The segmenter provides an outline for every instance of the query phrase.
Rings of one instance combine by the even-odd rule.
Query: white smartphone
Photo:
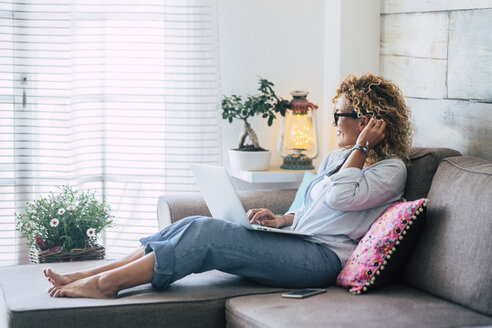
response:
[[[287,298],[304,298],[326,292],[326,289],[314,288],[310,288],[306,289],[303,289],[290,292],[282,294],[281,296]]]

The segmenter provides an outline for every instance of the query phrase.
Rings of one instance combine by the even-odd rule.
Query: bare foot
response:
[[[62,286],[70,283],[79,279],[81,279],[85,277],[80,273],[63,274],[59,274],[55,273],[50,267],[43,269],[43,273],[54,286]]]
[[[77,280],[62,286],[55,285],[48,290],[48,293],[53,297],[61,297],[84,298],[94,298],[101,299],[114,298],[117,296],[118,290],[114,288],[111,288],[108,284],[104,282],[104,277],[99,275],[89,277]]]

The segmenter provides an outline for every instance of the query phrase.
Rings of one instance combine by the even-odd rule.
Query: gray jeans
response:
[[[335,253],[327,247],[307,241],[297,236],[249,230],[239,225],[222,220],[200,216],[193,216],[181,220],[164,229],[158,233],[140,240],[145,249],[145,254],[153,251],[156,259],[152,286],[159,290],[167,288],[169,284],[192,273],[198,273],[215,269],[225,272],[235,274],[265,285],[289,288],[321,287],[334,284],[341,267],[340,261]]]

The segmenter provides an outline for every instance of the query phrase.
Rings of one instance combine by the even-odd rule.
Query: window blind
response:
[[[116,227],[106,230],[103,242],[109,257],[118,257],[139,245],[138,239],[157,230],[156,206],[158,197],[163,194],[192,192],[197,190],[187,164],[192,162],[221,163],[221,134],[220,130],[217,11],[215,0],[104,0],[24,0],[0,2],[0,73],[0,198],[0,265],[26,262],[24,243],[16,233],[14,215],[23,211],[25,203],[56,189],[57,185],[70,184],[81,190],[92,190],[110,204]]]

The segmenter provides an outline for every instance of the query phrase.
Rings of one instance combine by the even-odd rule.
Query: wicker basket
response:
[[[100,245],[95,245],[94,247],[90,247],[82,249],[73,249],[69,251],[52,251],[48,250],[44,251],[37,250],[36,248],[30,248],[30,262],[36,264],[40,263],[61,262],[67,262],[89,260],[93,260],[104,259],[105,255],[105,248]]]

